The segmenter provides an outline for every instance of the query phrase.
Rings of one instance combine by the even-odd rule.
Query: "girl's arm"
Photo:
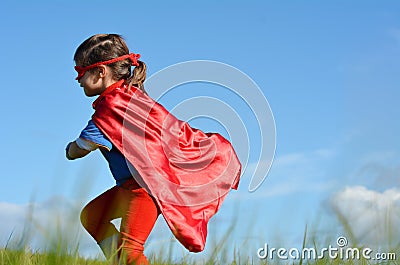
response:
[[[88,124],[75,141],[69,143],[66,148],[66,155],[67,159],[72,160],[83,157],[90,153],[98,148],[104,148],[109,151],[110,151],[112,147],[112,143],[110,142],[93,122],[92,120],[89,120]]]
[[[76,141],[69,143],[66,148],[66,155],[67,159],[72,160],[83,157],[90,153],[90,151],[80,148],[76,143]]]

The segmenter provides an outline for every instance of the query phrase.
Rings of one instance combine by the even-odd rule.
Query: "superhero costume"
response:
[[[135,87],[128,88],[123,79],[106,89],[93,103],[94,112],[92,119],[96,125],[139,173],[140,177],[135,176],[135,180],[153,196],[174,236],[190,251],[199,252],[204,249],[207,233],[207,224],[209,220],[218,210],[230,189],[237,189],[240,177],[241,165],[231,144],[223,137],[216,133],[205,133],[200,130],[190,127],[188,123],[177,119],[162,106],[147,95]]]

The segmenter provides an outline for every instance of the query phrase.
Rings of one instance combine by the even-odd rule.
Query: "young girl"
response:
[[[108,162],[112,174],[116,181],[116,185],[94,199],[85,206],[81,214],[81,221],[84,227],[99,245],[106,258],[114,256],[120,258],[123,253],[127,264],[149,264],[143,253],[145,243],[159,215],[162,214],[175,237],[190,251],[195,252],[204,250],[208,221],[218,210],[228,191],[232,188],[236,189],[239,181],[241,166],[231,145],[225,138],[215,133],[204,133],[175,118],[164,108],[148,96],[144,89],[143,83],[146,77],[146,64],[139,60],[140,55],[131,53],[122,37],[116,34],[98,34],[87,39],[77,49],[74,56],[75,68],[78,73],[77,79],[87,97],[100,96],[93,102],[94,114],[77,139],[66,146],[66,157],[71,160],[83,157],[94,150],[99,149]],[[119,230],[110,222],[117,218],[122,218]],[[118,249],[116,254],[112,249]],[[136,67],[131,71],[132,66]]]

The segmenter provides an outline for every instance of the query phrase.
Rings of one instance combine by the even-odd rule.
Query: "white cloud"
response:
[[[363,186],[356,186],[352,187],[347,187],[333,196],[331,200],[331,204],[338,214],[343,217],[346,223],[350,228],[356,240],[361,243],[371,246],[394,246],[399,243],[400,234],[400,230],[398,226],[400,222],[400,189],[396,188],[389,189],[382,192],[371,190]]]

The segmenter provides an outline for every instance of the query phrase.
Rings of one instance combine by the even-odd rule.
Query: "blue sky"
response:
[[[77,137],[91,115],[91,99],[85,98],[76,81],[72,57],[77,46],[86,38],[97,33],[120,33],[125,37],[131,50],[141,54],[148,67],[148,76],[170,65],[189,60],[213,60],[236,67],[254,80],[267,98],[275,119],[277,136],[275,160],[268,177],[260,189],[253,193],[246,192],[249,176],[245,176],[238,192],[233,192],[211,225],[210,231],[226,226],[234,212],[238,210],[240,226],[252,225],[259,242],[271,241],[277,236],[291,242],[299,243],[305,224],[314,221],[321,211],[329,219],[336,219],[329,210],[332,201],[352,190],[360,193],[359,202],[353,199],[347,204],[362,208],[365,194],[373,193],[394,208],[393,212],[399,211],[399,202],[393,194],[399,194],[400,145],[399,100],[400,62],[400,4],[396,1],[306,1],[230,1],[191,3],[181,1],[144,3],[137,1],[118,1],[118,5],[107,1],[70,1],[66,3],[59,1],[5,1],[0,11],[2,63],[0,67],[3,87],[0,108],[2,115],[2,161],[0,202],[7,206],[0,215],[9,218],[10,225],[3,229],[13,229],[12,220],[6,209],[20,209],[32,200],[40,204],[58,199],[83,203],[113,185],[113,180],[100,153],[94,153],[82,160],[71,162],[64,159],[64,148],[67,143]],[[201,87],[197,84],[180,93],[181,98],[189,98]],[[176,98],[166,98],[162,102],[167,106],[174,106]],[[5,242],[11,232],[1,231],[0,243]],[[153,237],[171,237],[167,230],[162,230]],[[244,236],[238,232],[232,242],[240,244]],[[199,125],[223,130],[204,120]],[[254,214],[253,223],[246,219],[250,214]],[[257,131],[250,123],[249,131]]]

